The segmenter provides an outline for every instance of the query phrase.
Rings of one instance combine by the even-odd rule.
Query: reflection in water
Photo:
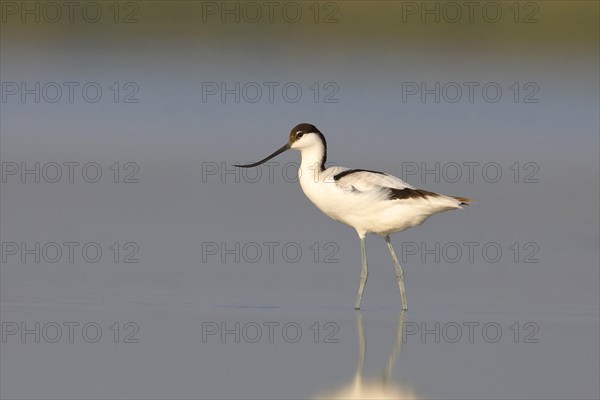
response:
[[[357,310],[357,323],[359,339],[359,358],[357,370],[354,380],[350,383],[330,393],[318,397],[325,399],[417,399],[415,393],[409,389],[395,384],[391,381],[392,371],[397,357],[401,350],[403,340],[403,327],[405,316],[405,311],[400,313],[395,343],[387,365],[380,379],[363,379],[363,373],[366,350],[366,340],[362,313]]]

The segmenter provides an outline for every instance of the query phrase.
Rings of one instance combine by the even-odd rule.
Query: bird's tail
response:
[[[460,197],[450,196],[459,201],[460,201],[460,206],[465,205],[472,205],[470,204],[474,201],[468,198],[462,197]]]

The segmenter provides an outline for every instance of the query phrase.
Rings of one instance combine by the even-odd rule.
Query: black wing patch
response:
[[[416,198],[439,197],[440,195],[436,193],[420,189],[407,188],[401,189],[389,188],[390,192],[389,196],[389,200],[401,199]]]
[[[353,173],[360,172],[367,172],[372,173],[385,175],[386,174],[378,171],[367,170],[363,169],[349,169],[351,170],[346,170],[334,175],[333,180],[337,181],[344,177]]]

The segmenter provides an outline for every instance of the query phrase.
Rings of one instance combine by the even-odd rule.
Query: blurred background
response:
[[[422,226],[392,237],[405,271],[409,310],[404,321],[405,340],[391,376],[392,397],[449,398],[598,398],[599,351],[599,5],[593,1],[440,2],[380,1],[213,2],[160,1],[1,2],[0,52],[1,262],[0,278],[2,331],[0,372],[2,398],[309,398],[346,389],[360,396],[354,380],[359,354],[359,320],[364,317],[367,340],[365,376],[379,379],[397,337],[400,301],[392,264],[382,239],[367,237],[370,274],[360,315],[353,310],[360,269],[360,244],[354,230],[324,217],[304,196],[295,176],[300,154],[287,152],[257,170],[237,171],[232,163],[258,161],[285,143],[290,129],[301,121],[315,124],[328,139],[328,161],[342,166],[387,171],[423,189],[476,199],[466,210],[434,216]],[[296,342],[281,331],[287,324],[302,330]],[[473,341],[468,340],[468,323],[478,323]],[[462,337],[453,341],[455,325],[462,327]],[[257,324],[263,335],[253,341]],[[487,335],[480,328],[495,323]],[[276,328],[270,341],[269,323]],[[75,327],[70,341],[68,323]]]

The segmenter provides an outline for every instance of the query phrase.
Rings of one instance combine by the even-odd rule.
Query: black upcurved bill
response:
[[[234,164],[235,167],[250,168],[260,165],[264,163],[285,151],[289,149],[290,149],[290,147],[289,143],[287,143],[279,149],[269,156],[262,160],[251,164],[242,165],[238,164]]]

